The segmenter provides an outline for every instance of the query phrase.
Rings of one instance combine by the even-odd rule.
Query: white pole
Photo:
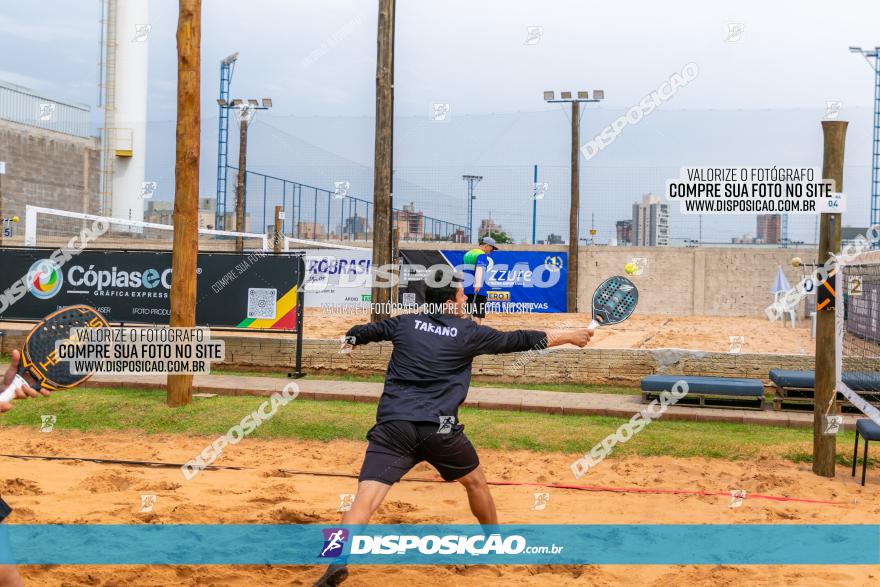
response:
[[[113,143],[116,150],[115,168],[113,180],[113,201],[110,213],[112,217],[142,222],[144,215],[143,187],[145,179],[147,98],[149,41],[151,25],[149,19],[149,0],[117,0],[117,17],[116,84],[115,91],[116,114],[115,118],[116,132]]]

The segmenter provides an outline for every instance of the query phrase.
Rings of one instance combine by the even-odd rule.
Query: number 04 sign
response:
[[[844,194],[840,192],[832,192],[830,198],[821,197],[817,201],[817,212],[822,213],[841,213],[846,212],[846,199]]]

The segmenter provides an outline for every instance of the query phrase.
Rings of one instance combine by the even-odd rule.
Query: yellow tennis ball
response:
[[[13,223],[17,223],[20,222],[20,218],[17,216],[13,216],[11,220],[12,220]]]
[[[625,265],[625,272],[630,275],[635,273],[637,269],[637,267],[635,263],[630,262]]]
[[[802,266],[803,262],[802,261],[799,257],[793,257],[791,261],[791,265],[796,268]]]

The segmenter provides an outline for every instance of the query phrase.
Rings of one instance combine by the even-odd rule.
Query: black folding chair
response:
[[[870,440],[880,440],[880,426],[869,419],[861,419],[857,421],[856,428],[854,452],[853,457],[852,475],[854,478],[856,471],[856,464],[858,451],[859,437],[861,434],[865,441],[861,485],[865,486],[866,478],[866,473],[868,457],[868,446]]]

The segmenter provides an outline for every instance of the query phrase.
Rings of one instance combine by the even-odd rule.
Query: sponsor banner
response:
[[[171,252],[154,251],[85,250],[62,265],[51,259],[52,249],[24,248],[0,249],[0,264],[3,268],[0,278],[0,319],[39,319],[60,307],[82,304],[94,307],[111,322],[167,324],[170,318]],[[224,326],[244,328],[293,330],[296,325],[297,291],[303,275],[303,260],[299,254],[270,255],[264,252],[255,252],[247,254],[199,253],[197,263],[197,299],[196,324],[200,326]]]
[[[699,525],[650,524],[554,525],[377,525],[343,526],[288,524],[219,525],[177,524],[87,525],[67,524],[5,524],[0,527],[0,564],[127,564],[326,565],[342,554],[350,564],[515,564],[742,565],[799,564],[822,565],[880,565],[880,525],[755,524]],[[4,547],[6,533],[12,546]]]
[[[567,253],[560,252],[509,251],[501,250],[491,253],[485,285],[480,292],[487,296],[487,312],[499,313],[534,312],[545,313],[567,312],[566,295]],[[423,250],[402,250],[401,255],[405,264],[427,267],[438,264],[450,265],[461,272],[466,251],[458,250],[427,251]],[[406,284],[402,277],[399,303],[423,303],[425,286],[420,272],[408,273],[405,265],[401,274],[410,276]]]
[[[372,262],[372,251],[368,249],[358,250],[328,249],[310,249],[305,256],[305,266],[306,278],[303,288],[306,293],[304,303],[306,307],[368,306],[371,300],[370,269]]]

